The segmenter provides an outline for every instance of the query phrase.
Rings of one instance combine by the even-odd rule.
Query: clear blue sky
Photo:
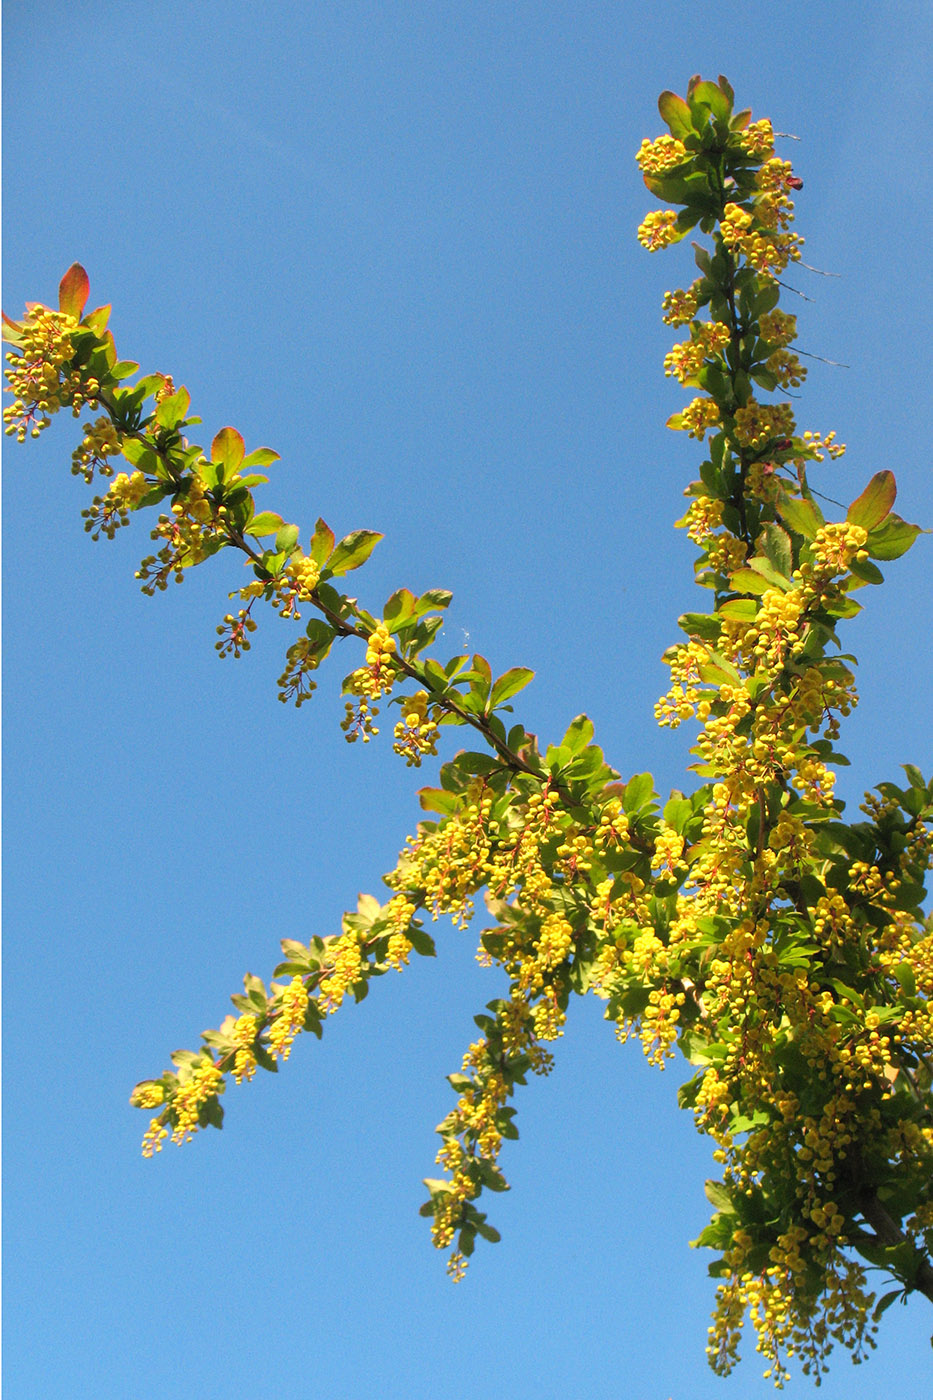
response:
[[[930,462],[930,12],[923,0],[864,3],[482,3],[161,3],[12,0],[5,13],[5,310],[50,298],[73,259],[89,268],[93,303],[112,302],[119,352],[188,385],[208,438],[226,422],[283,453],[262,502],[305,527],[321,514],[341,533],[362,525],[387,534],[358,586],[374,606],[399,584],[455,590],[443,646],[539,670],[520,713],[547,740],[583,709],[623,775],[651,767],[662,790],[682,784],[687,739],[657,731],[651,714],[678,613],[694,605],[688,544],[670,528],[700,453],[663,426],[683,397],[660,366],[672,334],[659,321],[660,294],[693,278],[688,247],[649,257],[634,230],[652,204],[631,158],[642,137],[658,135],[657,92],[724,71],[742,103],[801,139],[786,148],[806,182],[797,207],[808,262],[839,277],[798,272],[801,346],[851,368],[812,367],[800,424],[837,432],[850,451],[814,484],[845,502],[882,466],[896,471],[904,516],[933,526]],[[521,1140],[505,1153],[512,1193],[492,1201],[503,1244],[480,1249],[463,1284],[450,1286],[417,1209],[473,1015],[501,986],[473,963],[473,936],[439,926],[440,957],[375,984],[367,1002],[332,1019],[323,1042],[300,1040],[284,1072],[226,1094],[227,1127],[144,1163],[128,1090],[222,1018],[245,970],[269,976],[280,937],[330,933],[359,890],[374,890],[418,816],[414,778],[383,744],[348,749],[339,733],[341,658],[299,715],[274,700],[287,629],[271,616],[245,661],[217,663],[213,629],[242,573],[223,557],[162,597],[143,599],[131,574],[150,543],[143,526],[95,546],[80,529],[85,489],[69,475],[71,425],[60,419],[39,443],[5,451],[6,1064],[6,1384],[10,1400],[397,1399],[754,1400],[773,1393],[754,1355],[727,1383],[707,1372],[702,1353],[713,1294],[704,1256],[686,1246],[705,1224],[709,1149],[675,1105],[676,1069],[660,1075],[615,1042],[596,1002],[575,1005],[552,1078],[529,1086],[518,1105]],[[861,660],[862,705],[847,727],[847,799],[911,761],[932,769],[930,539],[922,538],[845,636]],[[825,1400],[929,1395],[931,1310],[923,1300],[887,1313],[878,1356],[858,1371],[840,1354]]]

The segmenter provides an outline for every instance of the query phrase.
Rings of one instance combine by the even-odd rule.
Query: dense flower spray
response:
[[[620,1039],[636,1037],[657,1067],[681,1052],[697,1070],[678,1096],[712,1144],[721,1179],[706,1184],[714,1215],[695,1243],[713,1250],[718,1292],[708,1352],[717,1373],[732,1369],[746,1317],[778,1387],[793,1356],[817,1380],[836,1341],[861,1360],[885,1306],[913,1291],[933,1299],[933,936],[922,911],[933,844],[933,785],[908,765],[904,785],[881,783],[851,824],[833,788],[841,723],[857,702],[853,656],[842,652],[837,632],[860,612],[856,591],[883,582],[878,564],[906,552],[919,531],[894,513],[894,475],[878,470],[839,521],[826,521],[807,476],[811,466],[844,453],[833,432],[799,431],[791,402],[779,396],[803,384],[794,317],[778,307],[783,278],[801,256],[791,197],[803,184],[776,151],[772,123],[735,111],[730,84],[693,79],[684,99],[666,91],[658,104],[669,133],[642,143],[637,158],[647,188],[665,205],[646,214],[637,237],[652,253],[676,244],[695,228],[709,243],[694,245],[698,278],[663,297],[663,322],[683,333],[662,367],[691,397],[668,421],[705,450],[681,525],[696,548],[696,581],[711,594],[709,611],[684,614],[655,716],[662,727],[694,726],[694,791],[659,802],[649,773],[618,780],[581,714],[558,743],[542,748],[509,713],[533,673],[519,666],[496,678],[481,654],[438,661],[429,652],[450,595],[396,590],[376,616],[338,589],[342,576],[364,564],[380,536],[362,529],[339,540],[321,519],[302,548],[298,529],[253,500],[275,452],[246,449],[236,429],[222,428],[207,453],[189,442],[188,390],[118,359],[104,308],[83,315],[89,285],[78,265],[63,278],[58,311],[34,304],[20,323],[8,322],[9,435],[35,438],[59,409],[94,413],[72,458],[75,475],[108,483],[84,514],[91,538],[112,537],[138,511],[161,507],[136,578],[151,596],[225,548],[245,555],[253,575],[217,628],[219,656],[244,654],[264,602],[290,627],[312,615],[287,649],[278,698],[302,706],[336,639],[358,641],[362,657],[344,681],[346,739],[374,739],[380,704],[398,705],[393,750],[413,768],[437,753],[445,727],[473,730],[483,748],[456,753],[420,797],[427,814],[386,876],[387,902],[366,895],[329,938],[286,939],[273,983],[248,975],[230,1016],[160,1077],[137,1084],[131,1102],[153,1114],[142,1145],[148,1157],[222,1120],[221,1093],[288,1059],[295,1039],[367,992],[369,980],[435,951],[426,921],[469,925],[481,894],[492,923],[479,934],[479,962],[499,968],[505,990],[475,1019],[480,1033],[450,1080],[457,1102],[439,1125],[441,1178],[429,1180],[424,1213],[458,1280],[478,1238],[499,1238],[475,1202],[507,1187],[498,1159],[516,1132],[513,1095],[529,1076],[549,1074],[573,994],[599,996]],[[866,1263],[892,1280],[880,1303],[867,1290]]]

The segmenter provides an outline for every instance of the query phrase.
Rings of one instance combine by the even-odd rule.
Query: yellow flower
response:
[[[639,226],[637,233],[638,241],[649,251],[657,251],[677,242],[679,236],[676,230],[677,213],[669,208],[648,213]]]

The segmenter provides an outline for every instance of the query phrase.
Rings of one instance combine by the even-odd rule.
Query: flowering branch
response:
[[[802,181],[776,153],[771,123],[734,110],[733,90],[721,76],[659,99],[668,134],[643,142],[637,157],[647,188],[667,206],[646,214],[637,237],[650,252],[673,245],[698,228],[696,280],[664,295],[663,321],[687,334],[666,355],[663,369],[694,395],[668,422],[705,447],[681,525],[696,547],[695,580],[712,595],[711,609],[679,618],[684,638],[665,653],[672,683],[655,708],[661,727],[694,726],[695,791],[658,802],[650,773],[618,781],[583,714],[548,748],[504,716],[533,673],[517,666],[496,679],[482,655],[438,661],[428,653],[451,595],[396,590],[377,617],[339,590],[336,581],[364,563],[381,536],[361,529],[339,541],[320,519],[303,549],[297,527],[256,506],[252,492],[277,454],[264,447],[248,455],[236,429],[222,428],[206,453],[188,442],[190,396],[162,374],[128,382],[139,367],[118,360],[104,308],[83,315],[88,277],[76,264],[61,282],[59,311],[36,305],[5,331],[12,344],[7,433],[37,436],[60,408],[97,411],[72,459],[75,474],[111,482],[85,513],[87,530],[110,537],[137,511],[167,503],[137,576],[149,595],[228,546],[247,556],[254,575],[218,628],[220,656],[247,651],[260,599],[291,621],[306,603],[317,614],[288,650],[278,698],[303,704],[336,638],[362,641],[365,660],[344,679],[346,739],[370,742],[382,701],[401,705],[392,748],[413,768],[437,753],[441,726],[466,727],[481,736],[485,751],[456,753],[419,797],[427,814],[386,877],[387,903],[365,895],[334,937],[282,941],[281,984],[247,976],[231,1015],[161,1076],[137,1085],[131,1102],[156,1113],[143,1140],[147,1156],[222,1120],[221,1093],[285,1059],[302,1030],[316,1034],[350,994],[361,1001],[372,978],[435,951],[424,918],[468,924],[481,891],[494,924],[480,933],[479,961],[503,969],[508,990],[475,1019],[481,1033],[450,1080],[457,1102],[439,1126],[441,1178],[427,1180],[433,1238],[459,1279],[478,1238],[499,1238],[475,1204],[484,1191],[506,1189],[498,1157],[517,1131],[510,1099],[529,1074],[548,1074],[572,995],[596,994],[621,1041],[635,1035],[659,1069],[678,1049],[697,1070],[677,1096],[712,1142],[722,1179],[706,1183],[714,1215],[695,1243],[713,1250],[718,1293],[708,1353],[714,1371],[731,1371],[747,1315],[778,1386],[792,1354],[818,1379],[834,1341],[863,1358],[886,1306],[912,1291],[933,1299],[933,934],[922,913],[933,846],[933,783],[906,764],[906,786],[882,782],[850,823],[834,790],[841,722],[857,703],[853,656],[841,651],[837,630],[860,613],[856,590],[884,582],[879,564],[902,556],[921,531],[894,513],[893,473],[878,470],[837,521],[825,520],[807,470],[845,452],[833,433],[800,432],[787,393],[805,383],[794,318],[779,308],[782,277],[804,242],[790,227]],[[865,1264],[897,1285],[875,1305]],[[114,476],[111,459],[122,457],[133,471]]]

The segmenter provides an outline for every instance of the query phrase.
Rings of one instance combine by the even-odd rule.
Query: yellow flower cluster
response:
[[[733,253],[743,255],[751,267],[760,273],[775,276],[785,269],[789,261],[799,260],[803,239],[797,234],[773,231],[790,216],[787,207],[791,202],[777,197],[763,197],[757,210],[758,220],[764,232],[755,227],[756,217],[736,204],[730,203],[726,205],[720,225],[723,242]]]
[[[191,1072],[189,1077],[181,1082],[171,1101],[174,1119],[173,1143],[180,1144],[187,1142],[197,1130],[200,1108],[212,1098],[223,1092],[224,1082],[222,1074],[215,1063],[200,1062]]]
[[[720,526],[722,522],[723,502],[706,496],[693,499],[684,516],[676,523],[680,527],[686,528],[688,536],[697,545],[703,546]]]
[[[766,367],[776,378],[780,387],[785,389],[799,387],[807,377],[807,368],[801,365],[798,356],[782,348],[771,355],[766,362]]]
[[[411,941],[404,933],[396,932],[391,935],[388,941],[386,953],[386,961],[395,969],[401,971],[402,967],[408,964],[409,958],[413,945]]]
[[[8,391],[14,395],[14,402],[4,409],[5,433],[23,443],[27,433],[34,438],[49,424],[51,416],[65,405],[71,405],[75,416],[79,415],[83,404],[96,409],[95,393],[100,387],[93,378],[82,384],[80,373],[74,371],[63,377],[64,368],[72,360],[74,353],[71,336],[78,323],[72,315],[37,305],[29,308],[20,329],[20,340],[16,349],[6,354]]]
[[[697,282],[688,289],[679,289],[665,292],[662,301],[662,321],[673,328],[688,324],[695,317],[698,307],[698,301]]]
[[[803,435],[803,441],[810,453],[816,461],[824,461],[824,454],[828,454],[833,461],[845,454],[846,446],[835,441],[836,434],[833,430],[826,436],[806,430]]]
[[[363,962],[363,952],[359,934],[353,929],[334,940],[329,949],[331,969],[319,984],[319,1005],[324,1014],[331,1014],[339,1008],[354,983],[359,980]]]
[[[101,416],[92,422],[83,424],[84,437],[72,455],[72,474],[81,475],[88,485],[92,480],[96,469],[102,477],[111,477],[114,471],[107,461],[107,457],[120,455],[123,447],[123,438],[117,431],[109,417]]]
[[[678,427],[688,431],[688,435],[700,441],[704,440],[706,431],[720,421],[720,410],[715,401],[709,398],[695,397],[679,415]]]
[[[499,840],[485,867],[486,881],[491,891],[498,897],[507,898],[521,888],[527,900],[545,893],[550,888],[550,881],[540,863],[540,846],[554,826],[559,805],[559,795],[550,787],[529,796],[524,814],[517,817],[519,824],[499,836]]]
[[[780,193],[766,192],[757,198],[755,204],[755,213],[758,223],[768,230],[785,230],[793,220],[794,203],[786,196]],[[793,241],[799,243],[803,241],[794,234]]]
[[[757,158],[769,158],[774,152],[774,133],[770,119],[761,119],[748,125],[740,134],[741,144],[748,153]]]
[[[147,1081],[137,1086],[130,1098],[130,1102],[133,1106],[145,1109],[159,1106],[165,1102],[165,1087],[160,1081]]]
[[[756,173],[756,183],[760,189],[765,191],[780,192],[788,187],[787,183],[793,173],[791,162],[776,157],[772,157],[764,162]]]
[[[796,426],[790,403],[762,404],[751,398],[748,403],[738,408],[735,413],[735,437],[738,443],[759,450],[773,439],[791,437]]]
[[[113,480],[107,492],[103,497],[95,496],[90,507],[82,511],[86,530],[96,542],[102,534],[112,540],[118,528],[128,524],[130,512],[135,510],[152,487],[143,472],[135,471],[130,475],[119,473]]]
[[[268,1034],[269,1050],[274,1058],[288,1060],[294,1039],[303,1030],[305,1017],[309,1003],[309,992],[301,976],[295,975],[282,991],[269,1026]],[[321,1004],[324,1004],[323,981],[321,987]]]
[[[706,360],[718,355],[730,340],[730,329],[721,322],[694,322],[691,326],[691,340],[676,344],[666,355],[664,361],[665,376],[675,377],[684,385],[696,377]]]
[[[272,604],[278,610],[283,618],[292,618],[299,620],[301,615],[297,610],[297,604],[311,599],[320,579],[321,567],[313,558],[298,554],[289,561],[281,575],[276,579]]]
[[[236,1084],[252,1080],[255,1074],[257,1066],[255,1047],[259,1024],[258,1018],[246,1012],[235,1021],[232,1032],[232,1037],[236,1048],[232,1073]]]
[[[635,157],[637,164],[644,174],[651,176],[663,176],[687,160],[687,151],[681,141],[666,134],[652,141],[644,139]]]
[[[652,865],[660,869],[665,869],[672,874],[676,865],[680,862],[684,849],[684,837],[674,829],[662,822],[655,840],[655,847],[652,859]]]
[[[831,574],[840,574],[845,572],[853,558],[863,559],[868,557],[865,548],[868,536],[867,531],[861,526],[847,522],[825,524],[819,528],[811,546],[814,560]]]
[[[763,340],[775,346],[783,346],[789,344],[796,338],[797,328],[797,317],[775,309],[761,316],[759,323],[760,334]]]
[[[648,213],[638,228],[637,236],[640,243],[649,251],[658,251],[678,241],[678,234],[676,230],[677,213],[669,208]]]
[[[311,679],[310,673],[318,668],[321,658],[320,652],[307,637],[301,637],[288,648],[286,654],[287,662],[285,670],[277,682],[279,689],[278,699],[284,704],[293,699],[297,708],[310,698],[316,688],[316,682]]]
[[[156,1153],[161,1152],[164,1142],[169,1137],[169,1131],[157,1118],[153,1118],[142,1139],[142,1156],[149,1159]]]
[[[389,887],[398,891],[416,893],[419,903],[431,911],[434,921],[443,913],[448,913],[457,926],[465,928],[473,912],[471,895],[487,881],[490,838],[487,826],[492,806],[492,796],[477,782],[470,788],[460,812],[432,830],[426,826],[420,829],[418,836],[410,839],[401,853],[395,870],[385,878]]]
[[[209,546],[226,531],[226,507],[214,505],[209,498],[207,484],[201,477],[194,476],[185,483],[185,495],[173,503],[170,515],[160,514],[156,528],[151,532],[151,539],[164,542],[157,554],[143,559],[135,576],[142,581],[142,593],[152,597],[156,590],[165,591],[170,577],[174,577],[176,583],[182,582],[185,569],[197,565],[209,556]]]
[[[868,1314],[873,1298],[867,1293],[864,1269],[837,1250],[820,1263],[826,1285],[818,1301],[809,1299],[801,1286],[801,1273],[775,1263],[760,1272],[749,1270],[737,1257],[741,1249],[730,1251],[733,1272],[720,1287],[707,1352],[715,1373],[726,1376],[735,1366],[744,1316],[747,1310],[758,1336],[757,1350],[771,1363],[764,1374],[782,1390],[790,1375],[784,1358],[798,1357],[804,1375],[813,1374],[817,1382],[826,1369],[824,1361],[834,1340],[850,1350],[854,1361],[864,1360],[866,1348],[874,1347],[873,1334],[877,1329]],[[786,1238],[791,1247],[797,1238],[789,1234]]]
[[[353,672],[347,683],[347,691],[359,699],[345,703],[345,718],[340,724],[348,742],[353,742],[360,736],[365,744],[379,732],[372,722],[379,712],[378,707],[373,702],[391,691],[397,677],[398,671],[393,659],[397,649],[396,642],[383,623],[379,623],[369,638],[364,665]]]
[[[437,751],[438,723],[439,710],[435,706],[429,710],[427,692],[422,690],[403,701],[403,719],[395,725],[393,751],[406,759],[406,766],[420,767],[424,755],[435,755]]]
[[[220,639],[215,644],[215,649],[222,659],[231,653],[237,660],[242,653],[251,650],[251,645],[248,635],[256,630],[257,624],[249,613],[249,609],[239,609],[236,615],[229,613],[225,615],[222,623],[217,625],[216,631]]]

